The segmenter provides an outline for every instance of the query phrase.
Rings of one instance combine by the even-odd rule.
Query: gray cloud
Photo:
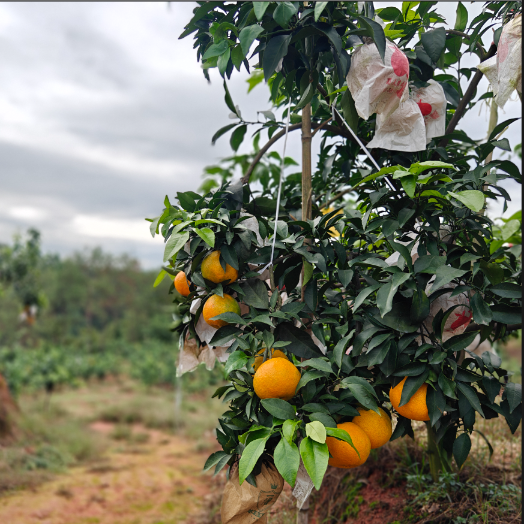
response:
[[[44,249],[66,255],[85,246],[99,245],[114,253],[127,252],[138,257],[146,268],[160,265],[163,247],[161,239],[151,239],[144,217],[159,214],[166,192],[172,199],[177,191],[196,190],[200,184],[203,167],[231,154],[227,137],[222,137],[213,148],[209,141],[217,129],[231,122],[223,98],[222,81],[216,71],[211,71],[212,83],[208,85],[196,60],[191,37],[178,41],[195,3],[170,3],[139,3],[0,3],[0,145],[0,242],[8,242],[15,231],[35,226],[42,230]],[[257,120],[256,110],[269,109],[267,88],[261,85],[247,95],[246,73],[235,74],[229,85],[233,98],[248,120]],[[461,124],[476,140],[484,137],[488,118],[474,114]],[[288,145],[288,154],[300,160],[300,135],[292,132]],[[519,129],[515,125],[506,133],[513,146],[521,141]],[[520,103],[510,102],[505,110],[507,114],[520,113]],[[452,21],[455,8],[444,4]],[[250,151],[250,141],[241,146],[241,152]],[[318,152],[319,141],[317,137],[313,143],[314,153]]]

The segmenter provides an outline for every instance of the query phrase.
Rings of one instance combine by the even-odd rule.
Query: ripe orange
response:
[[[187,297],[190,293],[189,282],[184,271],[180,271],[176,276],[174,280],[174,284],[175,288],[182,296]]]
[[[371,450],[380,447],[390,440],[392,433],[392,423],[387,413],[381,408],[379,408],[380,416],[372,410],[367,410],[363,408],[357,408],[360,415],[354,417],[352,422],[361,428],[365,432],[369,439],[371,444]]]
[[[218,295],[212,295],[206,302],[202,310],[202,314],[206,323],[217,329],[226,325],[228,322],[219,319],[215,320],[210,320],[214,317],[223,313],[229,312],[233,312],[240,315],[240,307],[238,303],[234,298],[227,294],[223,294],[223,298]]]
[[[389,394],[390,400],[393,406],[398,413],[408,419],[420,421],[429,421],[430,419],[426,402],[427,384],[425,383],[419,388],[405,405],[399,406],[404,385],[408,377],[405,377],[395,388],[391,388]]]
[[[204,258],[201,267],[202,277],[215,283],[220,283],[229,280],[229,283],[236,281],[238,277],[238,271],[228,264],[226,264],[226,270],[224,271],[219,261],[220,255],[220,251],[213,251]]]
[[[265,350],[263,349],[258,352],[253,365],[255,372],[259,369],[260,366],[263,362],[263,355]],[[268,361],[271,358],[286,358],[287,360],[287,356],[281,350],[272,348],[270,354]]]
[[[353,468],[362,465],[367,459],[370,453],[371,447],[370,439],[364,431],[357,425],[351,422],[345,422],[337,425],[337,428],[344,430],[349,434],[355,447],[359,451],[360,457],[354,449],[348,443],[333,437],[327,437],[326,440],[331,457],[328,463],[333,466],[341,468]]]
[[[260,365],[254,376],[253,383],[254,389],[257,396],[262,399],[271,398],[277,398],[285,400],[289,400],[295,395],[295,391],[301,377],[299,370],[286,358],[278,357],[267,360]]]

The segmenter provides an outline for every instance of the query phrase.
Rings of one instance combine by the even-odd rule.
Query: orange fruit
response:
[[[397,412],[404,417],[412,420],[423,421],[429,421],[430,419],[426,402],[427,384],[425,383],[419,388],[405,405],[399,406],[404,385],[408,377],[405,377],[395,388],[391,388],[389,393],[390,401]]]
[[[329,465],[341,468],[353,468],[362,465],[367,459],[370,453],[371,447],[370,439],[364,431],[359,426],[352,422],[345,422],[337,425],[337,428],[344,430],[349,434],[356,449],[358,450],[360,457],[354,449],[348,443],[333,437],[326,437],[329,452],[332,456],[329,460]]]
[[[174,280],[174,284],[175,288],[182,296],[187,297],[190,293],[189,282],[184,271],[180,271],[176,276]]]
[[[272,398],[277,398],[285,400],[289,400],[295,395],[295,391],[301,377],[299,370],[287,358],[277,357],[267,360],[260,365],[253,378],[253,384],[256,395],[261,399]]]
[[[357,408],[360,415],[354,417],[352,422],[361,428],[365,432],[369,439],[371,444],[371,449],[375,449],[383,445],[390,440],[392,433],[392,425],[391,420],[388,415],[383,409],[379,407],[380,415],[372,410],[367,410],[363,408]]]
[[[203,277],[208,280],[215,283],[220,283],[229,280],[229,283],[236,281],[238,277],[238,271],[228,264],[226,264],[226,270],[224,271],[219,261],[220,255],[220,251],[213,251],[206,256],[203,261],[201,267],[201,272]]]
[[[210,320],[214,317],[223,313],[229,312],[233,312],[240,315],[240,307],[238,303],[234,298],[227,294],[223,294],[223,298],[218,295],[212,295],[206,302],[202,310],[202,314],[206,323],[217,329],[228,324],[225,320]]]
[[[253,365],[255,372],[257,371],[260,366],[263,362],[263,355],[265,350],[263,349],[258,352]],[[271,352],[268,360],[271,358],[286,358],[287,360],[287,356],[283,352],[278,349],[271,348]]]

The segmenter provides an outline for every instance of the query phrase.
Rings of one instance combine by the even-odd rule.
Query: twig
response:
[[[459,104],[445,132],[446,135],[452,133],[465,112],[467,106],[475,95],[477,87],[483,75],[483,73],[478,69],[470,83],[467,90]],[[495,55],[498,48],[493,43],[485,57],[485,60]],[[445,138],[439,142],[439,147],[445,147],[449,141],[449,138]]]
[[[510,325],[506,325],[506,332],[515,331],[521,329],[522,329],[522,324],[508,324]],[[469,324],[465,331],[466,332],[470,332],[475,331],[481,329],[482,326],[472,323],[470,324]]]
[[[453,29],[446,30],[447,35],[448,34],[456,35],[468,40],[472,37],[471,36],[463,32]],[[486,53],[481,43],[477,40],[476,45],[480,53],[480,58],[483,62],[486,58]]]
[[[312,136],[313,138],[318,131],[319,131],[327,124],[332,120],[332,117],[330,117],[318,126],[312,134]]]
[[[354,190],[355,189],[354,187],[350,187],[340,192],[330,199],[324,204],[319,209],[323,209],[327,208],[334,202],[344,195]]]

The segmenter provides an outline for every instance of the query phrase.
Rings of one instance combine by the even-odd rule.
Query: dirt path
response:
[[[134,431],[149,435],[146,443],[118,443],[95,465],[72,469],[55,480],[42,485],[32,492],[26,491],[0,498],[0,523],[5,524],[175,524],[195,522],[193,517],[204,510],[208,512],[213,511],[213,494],[209,491],[214,487],[209,475],[200,473],[210,450],[199,451],[192,440],[183,437],[168,435],[158,431],[135,427]],[[112,432],[114,425],[96,421],[92,428],[104,433]]]

